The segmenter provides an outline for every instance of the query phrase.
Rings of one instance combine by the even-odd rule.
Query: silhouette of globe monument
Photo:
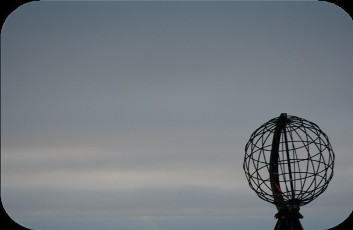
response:
[[[312,201],[325,191],[333,175],[334,161],[334,153],[327,136],[316,124],[301,118],[283,113],[278,117],[274,118],[265,123],[253,132],[245,147],[245,155],[243,165],[244,171],[250,187],[262,199],[273,204],[277,207],[278,213],[274,216],[278,219],[274,230],[299,230],[303,229],[299,220],[304,217],[299,212],[300,207],[307,204]]]

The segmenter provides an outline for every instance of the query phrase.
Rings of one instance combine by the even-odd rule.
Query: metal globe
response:
[[[304,119],[283,113],[278,117],[274,118],[265,123],[253,132],[245,147],[245,155],[243,165],[244,171],[250,187],[262,199],[276,205],[277,209],[281,212],[295,209],[298,211],[300,206],[307,204],[324,192],[333,176],[334,160],[335,156],[328,138],[326,134],[315,124]],[[302,217],[299,212],[295,212],[301,217]]]

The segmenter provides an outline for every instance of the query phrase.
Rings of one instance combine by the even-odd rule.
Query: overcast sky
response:
[[[353,64],[353,24],[348,14],[332,4],[321,2],[107,2],[103,3],[37,2],[24,5],[11,14],[4,24],[1,37],[1,196],[5,209],[14,220],[28,228],[48,230],[76,229],[81,230],[114,229],[137,230],[185,230],[274,229],[276,208],[262,200],[249,188],[242,167],[245,145],[253,131],[267,121],[283,112],[304,118],[317,124],[328,136],[336,155],[335,174],[326,191],[311,203],[300,209],[305,218],[301,220],[304,229],[325,229],[336,225],[345,219],[353,209],[352,157],[353,129]]]

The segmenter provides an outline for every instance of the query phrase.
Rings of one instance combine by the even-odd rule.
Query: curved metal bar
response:
[[[273,137],[272,144],[269,167],[270,180],[274,202],[278,210],[283,209],[285,205],[283,194],[280,183],[279,178],[278,162],[279,156],[279,148],[281,135],[282,131],[285,127],[286,123],[286,114],[282,113],[280,117],[278,119],[276,123],[276,125]]]

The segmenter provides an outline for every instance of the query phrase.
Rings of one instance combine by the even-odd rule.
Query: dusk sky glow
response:
[[[242,168],[245,145],[253,131],[267,121],[284,113],[304,118],[317,124],[328,136],[336,156],[334,176],[326,191],[314,201],[301,208],[303,228],[307,230],[333,227],[345,219],[353,209],[353,157],[352,153],[353,133],[353,64],[353,24],[348,14],[332,4],[313,1],[273,2],[216,2],[173,2],[163,1],[122,2],[43,1],[25,4],[10,15],[4,24],[1,36],[1,198],[6,211],[16,222],[30,229],[55,230],[69,229],[82,230],[112,229],[137,230],[185,230],[274,229],[276,207],[260,199],[249,187]]]

